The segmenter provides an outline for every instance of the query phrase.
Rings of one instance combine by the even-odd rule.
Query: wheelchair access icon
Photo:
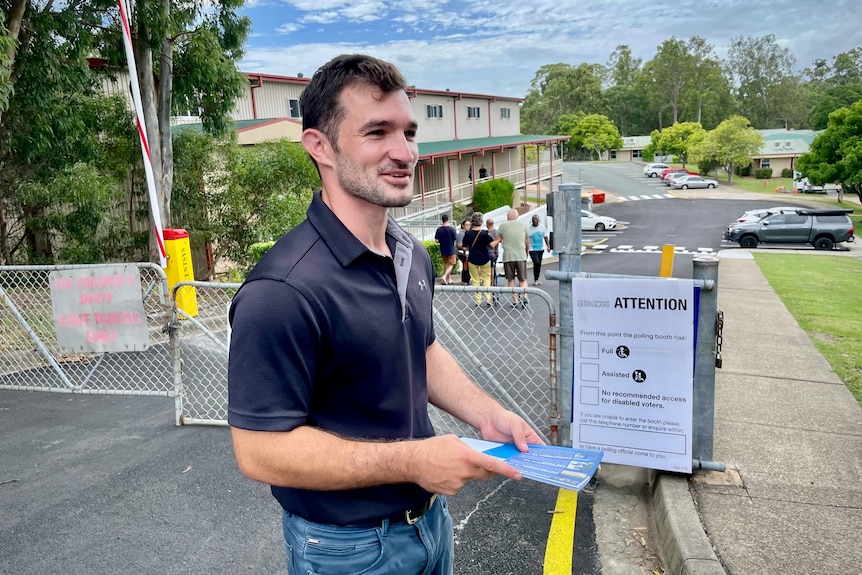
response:
[[[615,348],[615,355],[619,358],[624,359],[628,358],[630,354],[630,350],[627,346],[621,345]]]

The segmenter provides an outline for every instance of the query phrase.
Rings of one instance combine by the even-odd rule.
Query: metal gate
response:
[[[90,269],[104,266],[70,265],[32,266],[0,266],[0,385],[0,389],[109,394],[172,396],[174,388],[168,335],[163,329],[172,316],[166,276],[162,268],[150,263],[123,264],[136,267],[141,277],[141,293],[149,343],[145,351],[89,353],[65,353],[58,344],[49,279],[51,272],[76,269]]]

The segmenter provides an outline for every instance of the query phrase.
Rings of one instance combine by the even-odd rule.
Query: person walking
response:
[[[491,281],[490,286],[497,286],[497,267],[499,242],[495,242],[492,247],[489,247],[490,263]],[[495,223],[493,218],[487,218],[485,223],[486,229],[492,240],[496,240],[499,236],[499,231],[494,227]],[[498,300],[498,294],[494,293],[493,298],[496,303]]]
[[[453,574],[453,526],[446,499],[470,481],[501,475],[518,481],[523,475],[499,459],[478,452],[453,435],[436,436],[427,410],[429,402],[479,430],[485,440],[514,442],[522,452],[542,440],[521,417],[503,407],[474,383],[436,338],[432,312],[434,269],[424,245],[397,225],[387,208],[407,206],[413,198],[414,172],[418,160],[417,127],[404,78],[394,65],[365,55],[336,56],[315,73],[299,99],[304,123],[301,142],[319,171],[322,187],[314,193],[305,221],[280,238],[253,269],[233,299],[229,313],[232,333],[228,367],[228,417],[236,462],[243,475],[269,485],[281,508],[288,573],[363,573],[367,575]]]
[[[471,227],[469,219],[462,221],[460,230],[456,233],[457,257],[461,264],[461,285],[469,285],[470,279],[469,265],[467,259],[467,251],[463,244],[463,240],[466,233]]]
[[[507,213],[507,221],[501,223],[499,227],[499,241],[503,251],[502,257],[505,275],[508,287],[515,287],[515,277],[518,277],[520,287],[527,289],[526,267],[527,252],[529,248],[529,235],[527,226],[518,220],[518,211],[511,208]],[[513,307],[522,307],[529,303],[524,294],[523,301],[519,301],[519,296],[513,292],[512,299]]]
[[[440,247],[440,252],[444,266],[444,271],[441,277],[441,281],[445,285],[451,284],[451,273],[457,261],[456,256],[457,249],[456,246],[456,232],[450,223],[448,214],[444,213],[441,217],[441,226],[435,231],[435,241]]]
[[[541,270],[543,255],[545,250],[550,250],[548,235],[544,225],[540,223],[539,215],[534,214],[531,219],[531,224],[529,228],[530,248],[529,254],[533,267],[533,285],[537,286],[541,284]]]
[[[490,286],[490,264],[493,248],[497,245],[487,231],[482,229],[482,220],[483,214],[475,211],[470,218],[471,228],[465,233],[463,244],[467,251],[467,259],[469,263],[471,283],[474,287],[484,286]],[[476,307],[482,306],[483,297],[488,307],[492,306],[492,297],[490,292],[475,292]]]

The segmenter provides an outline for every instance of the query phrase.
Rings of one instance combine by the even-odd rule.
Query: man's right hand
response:
[[[444,435],[417,441],[408,442],[410,453],[405,462],[413,468],[411,480],[430,492],[446,495],[456,495],[470,480],[486,480],[498,474],[514,480],[522,479],[521,473],[501,460],[474,450],[454,435]]]

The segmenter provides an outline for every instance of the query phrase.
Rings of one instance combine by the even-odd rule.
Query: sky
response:
[[[310,77],[317,68],[336,55],[347,53],[369,54],[396,63],[410,84],[423,89],[454,91],[519,98],[525,97],[540,66],[562,62],[574,66],[584,63],[605,64],[618,45],[628,44],[634,57],[648,61],[654,57],[660,43],[672,37],[686,41],[696,34],[714,46],[716,56],[725,59],[733,37],[759,37],[773,34],[780,46],[787,47],[796,60],[795,71],[800,71],[821,57],[831,64],[833,56],[862,45],[862,5],[856,0],[773,0],[769,2],[749,0],[531,0],[287,0],[249,0],[241,12],[252,20],[252,29],[240,67],[243,72]]]

